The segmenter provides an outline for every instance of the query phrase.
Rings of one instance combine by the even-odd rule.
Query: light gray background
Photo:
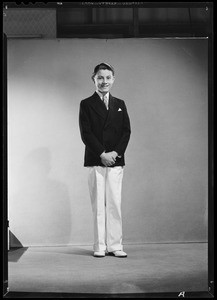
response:
[[[208,130],[207,39],[62,39],[60,40],[8,40],[8,195],[10,230],[24,246],[43,245],[61,245],[92,244],[93,236],[92,214],[87,183],[87,169],[83,167],[84,146],[80,138],[78,119],[80,101],[94,92],[94,85],[90,78],[96,64],[105,61],[113,65],[116,71],[116,80],[111,92],[115,96],[125,100],[131,120],[132,132],[131,139],[126,152],[126,164],[123,185],[123,199],[122,204],[124,243],[207,241],[207,206]],[[15,238],[11,245],[16,246]]]

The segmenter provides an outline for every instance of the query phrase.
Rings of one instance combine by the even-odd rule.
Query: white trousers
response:
[[[123,178],[123,167],[105,167],[95,166],[93,167],[89,167],[88,182],[92,207],[93,214],[94,230],[94,245],[93,247],[94,251],[105,251],[106,249],[110,252],[118,250],[123,250],[122,241],[122,228],[121,205],[122,180]]]

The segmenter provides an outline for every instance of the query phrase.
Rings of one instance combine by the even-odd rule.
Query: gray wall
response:
[[[90,78],[95,65],[102,61],[110,62],[116,70],[116,79],[111,94],[125,100],[131,120],[132,134],[126,154],[126,163],[123,186],[123,200],[122,204],[124,243],[207,241],[207,120],[208,99],[207,94],[207,39],[201,39],[65,39],[60,40],[8,40],[8,194],[10,230],[24,246],[41,245],[92,244],[93,235],[92,214],[87,185],[87,170],[83,166],[84,145],[81,141],[78,124],[78,116],[80,100],[94,93],[94,86]],[[14,238],[11,246],[17,246]]]

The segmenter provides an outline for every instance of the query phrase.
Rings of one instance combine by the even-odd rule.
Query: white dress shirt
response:
[[[106,106],[106,107],[108,111],[109,99],[109,92],[107,92],[104,96],[100,91],[96,90],[96,92],[99,96],[102,101],[103,101]]]

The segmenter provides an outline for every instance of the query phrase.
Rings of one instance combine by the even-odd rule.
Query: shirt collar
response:
[[[101,100],[105,99],[108,100],[109,98],[109,92],[107,92],[103,97],[103,95],[100,91],[96,90],[96,92],[99,96],[101,99]]]

